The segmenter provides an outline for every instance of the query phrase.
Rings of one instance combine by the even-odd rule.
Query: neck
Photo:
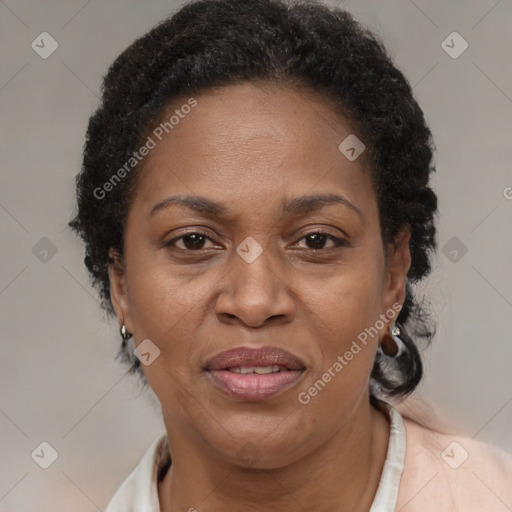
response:
[[[192,511],[259,510],[263,511],[283,509],[292,512],[318,511],[327,512],[367,512],[370,508],[378,486],[387,451],[389,435],[389,423],[384,413],[373,408],[366,400],[356,411],[349,422],[318,449],[286,466],[273,469],[250,469],[227,462],[198,448],[197,444],[167,420],[166,424],[172,456],[172,465],[159,487],[161,512]]]

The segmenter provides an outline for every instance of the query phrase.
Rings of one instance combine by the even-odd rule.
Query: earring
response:
[[[124,323],[123,323],[121,327],[120,328],[120,333],[123,341],[126,341],[132,337],[132,334],[128,332]]]
[[[378,348],[378,352],[382,355],[393,358],[396,358],[402,355],[407,349],[404,342],[400,337],[401,331],[399,327],[396,324],[391,327],[390,332],[385,334],[381,341]]]

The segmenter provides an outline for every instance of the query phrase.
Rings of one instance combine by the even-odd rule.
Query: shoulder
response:
[[[512,457],[490,445],[462,436],[444,434],[428,428],[409,418],[403,418],[407,437],[406,455],[397,508],[406,512],[412,512],[435,509],[439,512],[459,510],[470,511],[504,511],[512,507]]]

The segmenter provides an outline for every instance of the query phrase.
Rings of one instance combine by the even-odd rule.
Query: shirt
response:
[[[376,494],[369,512],[432,512],[505,512],[512,508],[512,457],[488,445],[470,439],[442,434],[427,428],[409,418],[404,418],[394,407],[383,403],[383,410],[388,416],[390,423],[390,432],[387,453]],[[158,481],[160,476],[165,473],[170,463],[167,435],[163,434],[153,442],[138,465],[122,484],[113,497],[105,512],[160,512],[158,493]]]

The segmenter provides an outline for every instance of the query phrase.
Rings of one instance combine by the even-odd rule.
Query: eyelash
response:
[[[347,240],[342,238],[336,237],[329,233],[321,230],[317,230],[306,234],[299,239],[299,242],[308,237],[314,235],[321,235],[334,242],[335,242],[336,246],[328,249],[314,249],[306,248],[305,250],[309,252],[330,252],[349,245]],[[214,243],[216,242],[206,233],[196,230],[182,234],[165,243],[163,247],[173,248],[173,247],[177,241],[191,235],[199,235]],[[196,249],[198,250],[177,248],[178,250],[191,253],[199,253],[206,249]]]

